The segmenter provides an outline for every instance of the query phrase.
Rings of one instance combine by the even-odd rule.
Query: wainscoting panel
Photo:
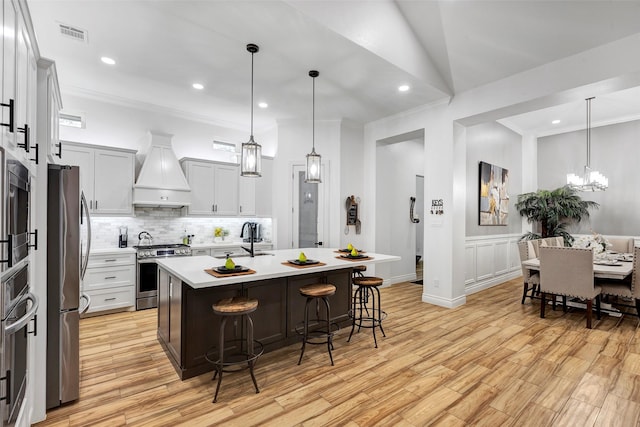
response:
[[[481,236],[467,237],[465,245],[465,284],[466,294],[471,294],[496,285],[517,277],[521,275],[521,271],[517,244],[520,234],[506,234],[504,235]]]

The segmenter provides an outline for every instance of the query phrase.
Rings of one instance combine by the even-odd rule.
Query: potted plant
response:
[[[566,245],[571,245],[573,238],[566,229],[569,225],[578,223],[589,216],[589,209],[598,208],[599,204],[593,201],[583,200],[579,195],[577,190],[568,186],[564,186],[553,190],[539,190],[535,192],[520,194],[515,205],[521,216],[526,217],[529,223],[537,223],[540,227],[540,234],[533,232],[528,232],[522,236],[520,240],[527,240],[557,236],[563,236]]]

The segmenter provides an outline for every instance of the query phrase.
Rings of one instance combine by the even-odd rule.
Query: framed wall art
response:
[[[508,169],[481,161],[479,164],[479,225],[485,225],[489,226],[498,225],[508,225],[508,219],[509,200],[508,183]]]

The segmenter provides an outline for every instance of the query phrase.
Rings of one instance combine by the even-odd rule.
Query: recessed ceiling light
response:
[[[102,58],[101,56],[101,61],[106,64],[111,65],[115,65],[116,63],[116,61],[114,59],[104,56]]]
[[[265,109],[263,108],[268,108],[268,103],[264,102],[259,102],[258,105],[259,107]]]
[[[554,124],[558,124],[562,121],[558,119],[554,120],[550,123]]]
[[[410,87],[407,85],[402,85],[398,87],[398,91],[403,92],[409,91]]]
[[[193,83],[192,87],[195,89],[200,90],[204,89],[204,86],[200,83]]]

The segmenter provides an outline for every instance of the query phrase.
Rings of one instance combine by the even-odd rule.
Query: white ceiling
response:
[[[260,45],[260,52],[255,55],[255,101],[268,101],[269,109],[255,109],[255,128],[271,127],[278,119],[311,118],[311,79],[307,72],[313,68],[321,72],[316,81],[316,119],[347,118],[364,123],[445,98],[464,91],[640,32],[640,1],[440,0],[336,0],[332,1],[206,0],[27,0],[42,55],[56,61],[62,92],[166,109],[198,119],[246,130],[250,113],[250,56],[245,47],[248,42]],[[586,124],[584,99],[573,103],[505,119],[503,123],[520,131],[542,135],[581,128]],[[592,106],[594,124],[634,117],[640,112],[638,89],[596,98]],[[88,31],[87,44],[61,36],[58,27],[61,22]],[[118,64],[110,67],[99,62],[102,55],[114,58]],[[398,93],[399,84],[410,84],[410,92]],[[196,81],[206,85],[202,92],[190,87]],[[550,125],[554,118],[562,119],[561,125]]]

